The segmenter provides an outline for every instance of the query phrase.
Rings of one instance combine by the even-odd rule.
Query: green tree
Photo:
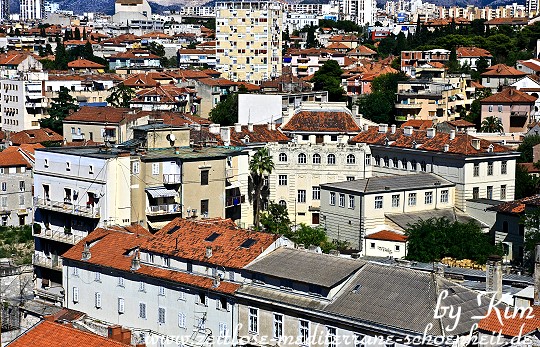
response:
[[[533,274],[535,262],[536,245],[540,243],[540,208],[535,208],[535,209],[528,211],[521,217],[520,224],[523,224],[525,230],[524,247],[523,246],[524,254],[523,265]]]
[[[81,40],[81,33],[78,27],[76,29],[75,27],[74,35],[74,39],[77,40]]]
[[[324,90],[328,92],[329,101],[341,101],[345,100],[344,91],[341,84],[341,76],[343,72],[338,63],[334,60],[330,59],[324,63],[314,75],[310,82],[313,84],[313,89],[317,91]]]
[[[306,46],[306,48],[314,48],[318,46],[318,41],[316,40],[315,33],[316,29],[312,24],[308,27],[307,31]]]
[[[225,99],[221,101],[210,111],[209,118],[212,122],[226,126],[234,125],[238,120],[238,93],[230,93]]]
[[[252,197],[254,208],[254,223],[255,228],[259,228],[260,224],[260,217],[262,196],[261,195],[264,182],[264,176],[271,174],[274,168],[274,164],[272,158],[267,148],[263,147],[258,150],[253,156],[249,164],[251,180],[253,184]]]
[[[75,102],[76,100],[69,93],[69,91],[66,87],[62,86],[58,92],[58,96],[54,98],[50,108],[49,107],[48,112],[49,118],[43,118],[40,122],[40,126],[43,128],[48,128],[60,134],[63,134],[63,120],[72,112],[78,110],[78,107]]]
[[[459,73],[461,69],[461,66],[458,60],[457,61],[457,56],[456,49],[452,48],[450,52],[449,60],[447,64],[446,64],[449,73]]]
[[[86,41],[87,39],[87,34],[86,27],[83,28],[82,39]]]
[[[59,70],[67,70],[68,58],[66,50],[64,44],[58,40],[57,43],[55,53],[55,68]]]
[[[530,175],[525,167],[519,164],[516,165],[515,182],[515,199],[520,199],[526,197],[532,196],[540,192],[540,178],[536,176]]]
[[[111,106],[116,107],[127,108],[130,106],[129,103],[136,95],[135,91],[131,87],[126,86],[122,83],[121,83],[111,89],[111,93],[106,99],[107,103]]]
[[[481,130],[482,132],[493,133],[498,133],[503,131],[503,126],[501,120],[497,117],[491,116],[484,119],[481,124]]]
[[[90,41],[86,41],[86,42],[81,51],[81,57],[83,57],[85,59],[90,60],[94,58],[94,54],[92,45]]]
[[[522,142],[519,146],[517,150],[517,151],[521,153],[520,158],[519,156],[518,162],[524,163],[528,163],[533,162],[533,147],[539,144],[540,144],[540,135],[531,135],[529,136],[525,136]]]
[[[287,207],[270,201],[267,211],[261,212],[260,223],[265,231],[276,234],[283,235],[290,238],[291,232],[291,222],[288,211]]]

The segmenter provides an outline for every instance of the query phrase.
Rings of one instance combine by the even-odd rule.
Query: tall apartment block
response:
[[[526,0],[525,4],[527,13],[530,18],[534,17],[537,15],[538,15],[540,8],[540,1],[538,0]]]
[[[247,1],[225,1],[216,3],[216,35],[217,43],[216,47],[217,69],[221,72],[223,77],[236,81],[244,81],[257,84],[261,82],[281,75],[282,50],[282,29],[283,21],[281,4],[271,0]]]
[[[9,19],[10,11],[9,0],[0,0],[0,22],[3,21],[5,21]]]
[[[373,25],[375,21],[375,16],[377,11],[376,4],[376,0],[341,0],[341,8],[344,15],[344,19],[350,20],[355,22],[359,25],[363,26],[368,24]]]
[[[43,19],[45,14],[44,9],[45,4],[43,0],[20,0],[20,17],[21,21],[25,22],[34,21],[39,21]]]

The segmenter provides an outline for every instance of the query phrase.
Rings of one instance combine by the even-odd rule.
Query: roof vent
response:
[[[492,153],[494,149],[493,143],[492,145],[491,143],[487,149],[487,152]]]
[[[82,251],[82,256],[81,260],[83,261],[87,261],[90,260],[91,256],[90,247],[88,243],[85,243],[84,246],[83,253]]]
[[[406,136],[411,136],[413,133],[413,127],[411,126],[406,126],[405,128],[404,126],[403,134]]]
[[[448,152],[449,150],[450,145],[449,144],[445,144],[444,147],[444,152]]]
[[[386,124],[379,124],[379,133],[386,133],[388,130],[388,125]]]
[[[365,132],[369,131],[369,125],[368,124],[364,124],[363,127],[363,131]]]
[[[450,140],[454,140],[455,138],[456,133],[455,130],[450,130],[450,134],[449,138]]]
[[[249,132],[253,132],[254,130],[254,128],[253,123],[248,123],[248,130]]]
[[[212,255],[212,247],[208,246],[206,248],[206,252],[205,254],[206,258],[210,258]]]
[[[472,139],[472,145],[475,150],[480,150],[480,139]]]
[[[339,256],[340,254],[339,250],[333,249],[334,250],[330,250],[329,253],[330,255]]]
[[[435,137],[436,133],[436,129],[434,128],[428,128],[426,134],[428,139],[431,139]]]

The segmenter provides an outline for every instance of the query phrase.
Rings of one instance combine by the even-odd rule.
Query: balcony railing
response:
[[[73,204],[68,201],[60,202],[42,198],[38,198],[36,202],[36,206],[43,209],[53,211],[76,215],[91,218],[100,218],[100,208],[95,206],[83,205],[77,205]]]
[[[82,236],[76,235],[69,233],[64,232],[66,231],[54,231],[50,229],[45,229],[38,233],[34,233],[35,237],[43,238],[74,245],[84,238]]]
[[[159,215],[172,214],[176,214],[181,213],[181,211],[180,204],[163,204],[161,205],[153,205],[148,207],[147,210],[147,215]]]
[[[239,205],[243,203],[245,203],[245,195],[240,195],[238,196],[232,196],[226,197],[225,208]]]
[[[163,177],[163,183],[166,184],[180,184],[181,182],[181,175],[179,174],[164,174]]]
[[[71,134],[72,140],[84,140],[85,136],[84,133],[79,134],[75,133],[73,133]]]
[[[47,268],[60,271],[62,270],[62,257],[55,255],[53,255],[50,257],[38,254],[34,254],[33,257],[33,265]]]
[[[409,109],[414,108],[422,108],[423,103],[406,103],[408,104],[402,103],[396,103],[395,106],[397,108]]]

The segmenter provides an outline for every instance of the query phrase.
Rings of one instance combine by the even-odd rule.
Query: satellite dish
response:
[[[169,137],[169,141],[174,142],[175,140],[176,139],[174,134],[170,134]]]

